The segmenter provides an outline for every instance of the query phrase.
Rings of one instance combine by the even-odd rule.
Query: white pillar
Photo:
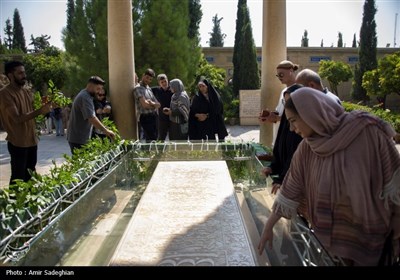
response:
[[[107,1],[108,5],[108,47],[109,69],[110,96],[113,109],[113,116],[120,134],[123,139],[138,139],[138,133],[135,103],[132,92],[134,83],[134,75],[135,71],[134,62],[134,46],[132,14],[132,5],[131,0],[121,0],[117,1]]]
[[[282,87],[280,81],[275,77],[276,73],[276,67],[280,61],[287,59],[286,38],[286,0],[276,0],[278,1],[263,0],[263,26],[262,49],[262,60],[261,83],[261,109],[267,108],[273,111],[276,107]],[[264,123],[260,125],[260,143],[270,147],[273,139],[273,125],[269,123]]]

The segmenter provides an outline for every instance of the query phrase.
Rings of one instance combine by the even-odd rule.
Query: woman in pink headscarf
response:
[[[400,156],[393,141],[394,131],[389,124],[365,112],[355,111],[348,113],[336,102],[319,91],[309,88],[302,88],[292,93],[285,106],[285,111],[291,130],[305,138],[298,147],[274,204],[272,212],[264,228],[259,246],[259,252],[262,252],[268,241],[272,248],[273,226],[281,217],[290,218],[299,211],[306,216],[315,234],[324,247],[331,255],[343,258],[348,265],[389,265],[398,260],[400,232]]]

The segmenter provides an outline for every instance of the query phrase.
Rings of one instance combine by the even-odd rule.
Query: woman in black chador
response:
[[[189,138],[192,140],[215,140],[217,135],[219,141],[224,141],[224,139],[228,134],[224,123],[223,110],[223,104],[220,95],[215,89],[206,79],[198,83],[198,93],[193,98],[190,111],[189,124]]]

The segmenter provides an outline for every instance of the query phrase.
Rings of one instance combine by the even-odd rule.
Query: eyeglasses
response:
[[[283,78],[285,74],[283,73],[279,73],[275,75],[277,76],[275,77],[282,78]]]

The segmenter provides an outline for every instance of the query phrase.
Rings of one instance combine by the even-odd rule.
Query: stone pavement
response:
[[[64,160],[63,154],[71,155],[70,150],[66,137],[56,136],[54,133],[49,135],[45,134],[40,137],[38,148],[38,162],[36,167],[38,174],[46,174],[53,166],[53,160],[58,164],[62,163]],[[3,131],[0,131],[0,187],[7,186],[10,178],[10,159],[7,147],[7,143],[5,140],[7,134]],[[229,135],[226,139],[259,142],[259,126],[227,126]]]

